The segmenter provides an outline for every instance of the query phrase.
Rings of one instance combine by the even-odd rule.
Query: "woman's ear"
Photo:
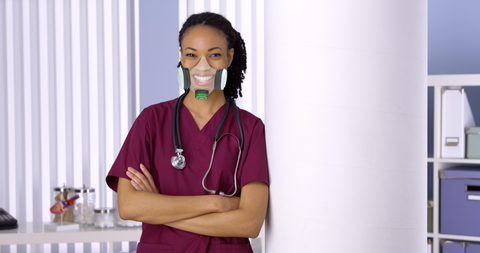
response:
[[[229,68],[233,60],[234,52],[234,48],[232,48],[228,50],[227,55],[228,62],[228,66]]]

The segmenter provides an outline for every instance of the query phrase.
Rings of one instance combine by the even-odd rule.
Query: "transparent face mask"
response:
[[[227,78],[227,69],[216,69],[211,66],[208,62],[205,57],[201,57],[197,64],[190,68],[185,68],[181,66],[178,69],[178,79],[180,87],[184,89],[190,89],[195,92],[195,98],[198,100],[203,101],[208,99],[208,95],[214,90],[223,90],[226,84]]]

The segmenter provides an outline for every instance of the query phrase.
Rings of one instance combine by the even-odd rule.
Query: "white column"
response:
[[[426,250],[426,220],[427,148],[426,144],[427,116],[427,1],[414,0],[398,1],[368,0],[363,1],[333,0],[318,1],[314,0],[281,1],[265,0],[265,7],[265,117],[271,185],[271,195],[266,226],[266,252],[334,252],[338,253],[363,252],[373,253],[422,252]]]

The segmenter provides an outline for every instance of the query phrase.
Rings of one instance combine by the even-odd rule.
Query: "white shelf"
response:
[[[480,74],[459,74],[457,75],[429,75],[428,78],[428,86],[431,87],[438,87],[461,86],[480,86]]]
[[[427,233],[427,238],[436,238],[444,240],[450,240],[465,241],[476,242],[480,242],[480,237],[474,236],[456,235],[449,234],[433,233],[429,233],[431,232]]]
[[[110,229],[98,229],[91,226],[81,226],[79,230],[57,232],[44,230],[44,223],[40,222],[29,222],[19,225],[18,229],[0,230],[0,245],[21,244],[38,244],[61,243],[72,243],[95,242],[111,242],[134,241],[139,241],[142,232],[141,227],[130,228],[118,227]]]
[[[441,239],[450,240],[467,241],[476,242],[480,242],[480,237],[474,236],[455,235],[446,234],[437,234],[436,236]]]
[[[480,159],[463,159],[445,158],[427,158],[427,162],[435,162],[446,163],[465,164],[480,164]]]
[[[428,75],[428,87],[433,87],[434,89],[433,131],[433,157],[427,158],[427,162],[433,163],[433,232],[427,234],[427,238],[432,238],[433,253],[440,253],[440,240],[452,240],[465,241],[480,242],[480,237],[472,236],[453,235],[447,234],[441,234],[439,230],[440,225],[439,222],[440,216],[439,207],[440,191],[439,187],[440,181],[438,176],[440,170],[453,167],[459,164],[480,164],[480,159],[459,159],[441,158],[441,142],[441,90],[446,87],[455,87],[480,86],[480,74],[464,74],[460,75]]]

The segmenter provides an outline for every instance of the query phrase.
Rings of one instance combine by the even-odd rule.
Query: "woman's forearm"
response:
[[[182,230],[202,235],[220,237],[244,237],[253,238],[257,237],[263,223],[263,220],[257,221],[252,220],[248,214],[243,210],[240,209],[222,213],[211,213],[200,216],[165,224],[165,225]]]
[[[163,224],[217,212],[222,212],[238,208],[238,204],[235,204],[236,199],[231,199],[226,202],[226,199],[219,196],[208,195],[200,196],[171,196],[140,191],[134,189],[129,180],[123,178],[119,178],[118,187],[118,202],[119,214],[122,219],[133,220],[153,224]]]
[[[261,229],[266,214],[268,199],[268,186],[260,181],[248,184],[242,188],[242,195],[240,203],[240,208],[235,210],[219,213],[211,213],[200,216],[165,224],[171,227],[203,235],[221,237],[246,237],[253,238],[257,237]]]

